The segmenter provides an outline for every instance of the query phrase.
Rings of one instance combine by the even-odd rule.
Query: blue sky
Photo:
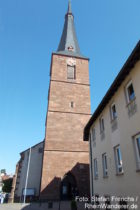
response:
[[[16,163],[19,159],[19,153],[31,146],[43,140],[45,131],[45,121],[47,106],[47,100],[49,81],[49,74],[51,58],[51,53],[56,51],[61,37],[68,0],[14,0],[1,0],[0,3],[0,169],[5,167],[8,173],[14,173]],[[72,0],[72,10],[74,14],[76,30],[79,43],[82,54],[90,58],[89,70],[90,74],[92,114],[116,76],[120,70],[122,66],[140,38],[140,0],[134,0]]]

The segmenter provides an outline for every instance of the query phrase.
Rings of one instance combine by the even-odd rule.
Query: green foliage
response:
[[[13,179],[11,178],[8,179],[3,181],[3,185],[4,183],[2,190],[2,191],[6,193],[10,193],[12,188],[12,183]]]
[[[75,200],[72,200],[71,203],[71,210],[77,210],[77,204]]]
[[[1,173],[5,173],[4,174],[6,173],[6,169],[1,169]]]

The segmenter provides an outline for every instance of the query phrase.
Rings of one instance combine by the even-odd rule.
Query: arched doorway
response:
[[[74,198],[78,193],[78,191],[76,181],[74,175],[70,172],[66,174],[63,178],[61,182],[61,186],[60,190],[61,200],[70,200]]]

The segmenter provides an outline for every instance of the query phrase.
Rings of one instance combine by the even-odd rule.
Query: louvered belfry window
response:
[[[75,66],[72,66],[68,65],[67,68],[67,79],[75,79]]]

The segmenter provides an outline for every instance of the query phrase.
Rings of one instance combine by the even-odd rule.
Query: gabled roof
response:
[[[113,96],[127,76],[133,68],[137,61],[140,60],[140,41],[139,41],[129,57],[124,65],[115,79],[111,86],[107,92],[99,105],[88,122],[84,129],[84,141],[88,141],[89,137],[89,134],[90,128],[94,122],[96,120],[103,110],[108,103],[109,101]]]
[[[60,42],[56,54],[68,55],[69,56],[81,57],[85,58],[87,58],[82,55],[81,54],[77,38],[75,30],[74,21],[74,17],[72,13],[71,6],[71,1],[69,1],[68,6],[68,10],[65,16],[65,21],[63,30]]]

